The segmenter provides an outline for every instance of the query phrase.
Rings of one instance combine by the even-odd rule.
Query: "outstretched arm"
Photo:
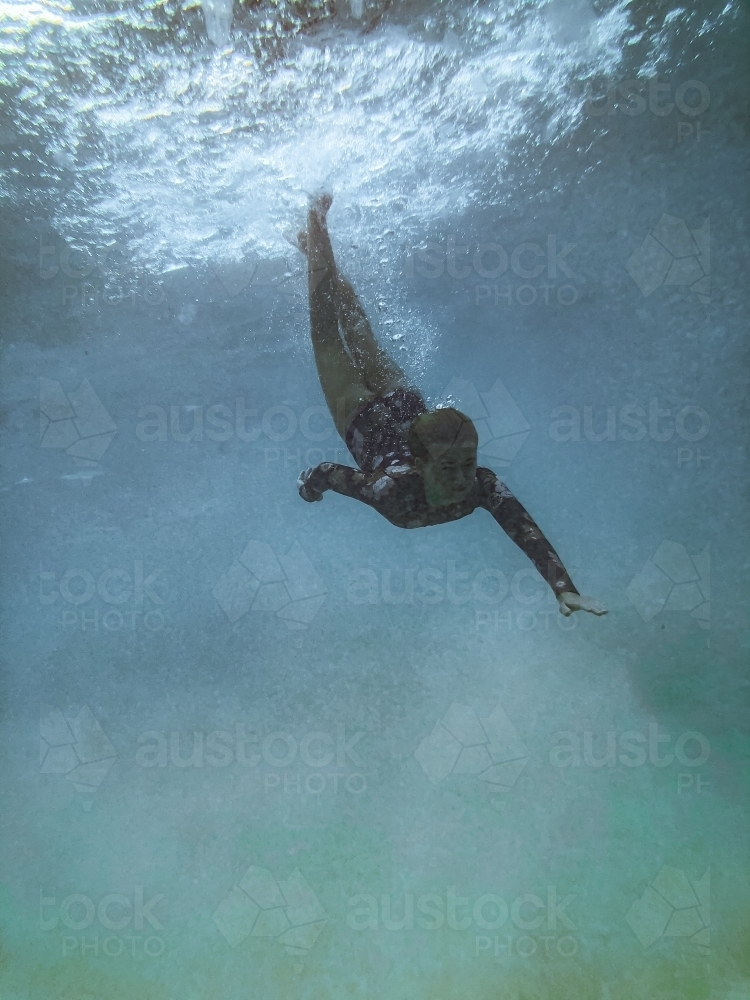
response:
[[[533,563],[542,577],[546,580],[556,595],[561,613],[566,616],[577,610],[585,610],[600,616],[607,611],[596,602],[579,594],[560,558],[551,544],[523,506],[507,487],[489,470],[478,470],[485,494],[485,507],[508,535],[525,553]]]
[[[378,482],[384,478],[382,474],[366,474],[352,467],[333,463],[322,463],[316,467],[308,469],[301,473],[297,481],[300,497],[309,502],[320,501],[324,492],[330,490],[374,506],[377,493]]]

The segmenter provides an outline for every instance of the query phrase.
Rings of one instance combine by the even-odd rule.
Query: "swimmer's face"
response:
[[[477,466],[477,449],[473,444],[452,447],[434,459],[416,463],[424,481],[425,492],[429,503],[438,506],[460,502],[468,495],[474,484]]]

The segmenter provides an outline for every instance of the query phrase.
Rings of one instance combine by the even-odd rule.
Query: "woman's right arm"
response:
[[[372,505],[374,497],[371,483],[381,477],[374,475],[367,475],[359,470],[351,467],[332,463],[322,463],[316,467],[308,469],[301,473],[297,481],[300,496],[309,503],[321,500],[324,492],[330,490]]]

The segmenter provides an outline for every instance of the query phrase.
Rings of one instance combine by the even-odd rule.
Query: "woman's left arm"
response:
[[[478,469],[478,477],[483,488],[484,506],[508,535],[533,563],[540,574],[548,583],[556,595],[561,613],[567,617],[575,610],[585,610],[597,615],[605,614],[606,610],[597,602],[579,594],[558,554],[527,511],[506,485],[499,480],[491,470]]]

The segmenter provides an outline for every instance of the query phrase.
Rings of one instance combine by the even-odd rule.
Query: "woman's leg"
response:
[[[376,395],[382,395],[399,386],[407,387],[408,383],[405,373],[376,340],[362,305],[352,285],[342,274],[338,273],[336,284],[338,315],[346,343],[360,370],[363,383]]]
[[[335,297],[337,314],[347,347],[358,369],[360,381],[376,395],[381,395],[399,386],[408,386],[408,381],[404,372],[376,340],[363,307],[351,283],[336,268]],[[298,244],[303,253],[307,253],[307,232],[301,231],[298,236]],[[322,267],[317,273],[325,273]]]
[[[308,228],[303,247],[308,257],[308,288],[312,343],[321,386],[337,430],[344,440],[355,409],[372,398],[376,394],[364,383],[359,365],[348,355],[338,329],[337,287],[338,275],[325,219],[331,200],[329,196],[323,196],[313,204],[308,214]]]

